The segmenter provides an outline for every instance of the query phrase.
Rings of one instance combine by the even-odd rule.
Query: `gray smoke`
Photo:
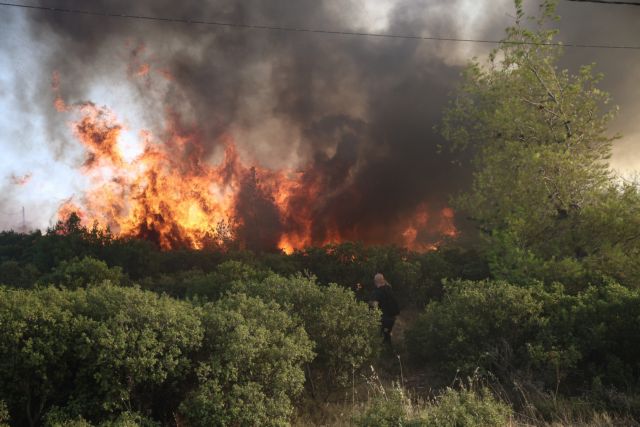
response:
[[[208,158],[220,158],[223,134],[235,133],[241,153],[261,165],[279,167],[285,164],[312,165],[307,174],[310,181],[321,175],[325,190],[315,209],[314,234],[322,241],[325,225],[337,225],[344,237],[372,242],[393,241],[388,224],[410,213],[423,201],[436,210],[446,205],[449,196],[464,187],[470,178],[467,169],[453,166],[450,154],[437,154],[441,139],[434,130],[463,65],[473,55],[484,55],[492,46],[253,30],[40,12],[28,12],[31,33],[47,47],[42,70],[60,72],[63,95],[70,100],[87,100],[91,89],[114,74],[122,62],[151,61],[151,67],[160,67],[173,75],[174,82],[162,95],[161,104],[176,111],[184,128],[198,127]],[[364,2],[333,0],[261,0],[155,1],[96,0],[88,3],[71,0],[40,0],[42,5],[198,20],[357,31],[379,28],[361,19]],[[391,33],[500,39],[513,11],[509,0],[486,1],[397,0],[389,3],[383,32]],[[638,44],[640,39],[640,9],[563,2],[560,7],[562,40]],[[624,125],[640,110],[637,84],[631,83],[640,66],[640,53],[632,51],[568,50],[566,66],[597,62],[608,77],[603,84],[627,110],[615,125],[632,134],[639,129]],[[145,106],[149,122],[163,123],[165,113],[141,82],[138,86],[138,98],[131,101]],[[37,108],[47,117],[52,136],[59,132],[60,118],[48,104]],[[42,76],[42,92],[50,91],[48,78]],[[277,222],[267,205],[268,221]],[[64,156],[64,144],[59,149]]]

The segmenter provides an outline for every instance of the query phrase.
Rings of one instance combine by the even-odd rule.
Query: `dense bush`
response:
[[[640,326],[640,291],[629,289],[615,283],[609,283],[604,286],[590,288],[575,299],[572,322],[573,326],[571,333],[581,354],[578,369],[572,374],[585,382],[595,381],[605,385],[613,385],[623,389],[638,388],[640,375],[640,342],[636,339]]]
[[[300,366],[313,358],[312,344],[303,328],[295,322],[274,303],[264,303],[260,300],[242,295],[231,295],[217,302],[205,304],[202,308],[205,337],[196,371],[199,385],[181,405],[181,411],[190,426],[233,425],[285,425],[290,418],[293,408],[291,398],[302,390],[304,383],[304,373]]]
[[[0,284],[2,284],[18,288],[27,288],[32,286],[40,276],[40,274],[36,267],[31,264],[22,265],[18,262],[14,260],[8,260],[0,263]]]
[[[496,400],[486,388],[477,392],[467,389],[455,390],[448,387],[435,401],[428,406],[421,421],[421,425],[428,427],[470,427],[474,426],[481,427],[501,427],[507,425],[512,414],[511,408],[504,403]]]
[[[640,372],[637,361],[640,357],[640,347],[634,338],[640,324],[640,292],[612,283],[590,288],[577,295],[567,295],[561,286],[543,288],[541,285],[521,287],[498,281],[447,283],[443,301],[430,303],[407,334],[407,347],[416,363],[437,366],[447,375],[468,374],[478,368],[483,372],[489,371],[503,379],[511,379],[516,375],[535,380],[555,390],[562,384],[569,386],[567,391],[588,388],[594,384],[626,390],[637,389]]]
[[[545,325],[543,314],[543,304],[535,295],[538,289],[516,287],[503,282],[486,281],[480,282],[468,282],[457,281],[448,283],[445,287],[445,296],[441,302],[433,302],[428,305],[423,313],[407,334],[407,342],[408,348],[414,358],[425,363],[436,363],[444,367],[451,376],[459,370],[467,375],[479,367],[491,371],[525,366],[529,361],[529,344],[537,342],[539,333]]]
[[[82,226],[73,215],[45,233],[22,234],[11,232],[0,232],[0,283],[14,287],[32,287],[34,283],[65,283],[70,287],[75,280],[82,284],[93,280],[92,275],[99,279],[133,281],[140,284],[143,288],[181,298],[198,295],[214,300],[224,293],[228,277],[243,278],[232,270],[239,266],[263,277],[268,270],[287,277],[301,271],[315,275],[321,284],[337,283],[346,288],[354,288],[357,282],[365,286],[358,298],[365,300],[372,289],[372,278],[381,271],[392,285],[403,306],[423,308],[428,300],[441,297],[441,282],[443,278],[460,278],[476,280],[488,277],[486,261],[473,250],[450,247],[423,254],[414,253],[398,247],[369,247],[359,243],[348,242],[304,249],[289,255],[282,253],[254,253],[247,251],[223,251],[216,247],[199,250],[182,249],[163,251],[148,241],[114,237],[107,231]],[[98,261],[106,263],[109,271],[98,265]],[[227,271],[220,270],[222,264],[227,264]],[[114,271],[121,268],[121,276]]]
[[[299,275],[286,278],[273,274],[261,281],[237,281],[233,287],[233,292],[240,292],[259,297],[266,301],[274,301],[281,305],[300,321],[314,343],[317,355],[311,366],[315,385],[335,386],[348,384],[354,372],[361,368],[366,362],[370,361],[376,352],[380,341],[379,332],[379,314],[369,309],[366,304],[356,301],[352,292],[336,285],[322,286],[318,285],[314,278],[309,278]]]
[[[385,246],[365,246],[361,244],[348,242],[339,244],[307,249],[294,253],[291,257],[297,265],[297,271],[307,271],[315,275],[322,284],[336,283],[349,287],[359,283],[364,285],[364,291],[360,298],[365,299],[372,288],[373,276],[381,271],[393,287],[396,294],[403,306],[422,308],[431,299],[441,297],[442,279],[449,278],[462,278],[472,280],[480,280],[488,277],[488,267],[484,259],[476,252],[455,247],[443,247],[433,251],[421,254],[412,252],[402,248]]]
[[[250,281],[262,281],[269,273],[267,270],[253,267],[247,264],[236,261],[226,261],[216,267],[215,271],[210,273],[192,277],[192,279],[184,285],[187,297],[203,297],[209,300],[215,300],[221,297],[225,293],[231,290],[235,283],[242,283]]]
[[[45,283],[50,283],[60,285],[72,289],[83,287],[89,284],[96,284],[108,281],[113,284],[118,285],[125,282],[126,280],[121,268],[116,266],[111,268],[103,261],[89,257],[85,257],[81,259],[75,258],[68,261],[63,261],[48,275],[44,277],[41,281]]]
[[[303,329],[274,303],[265,304],[256,299],[240,295],[226,297],[215,303],[197,305],[133,288],[125,288],[104,284],[72,290],[49,287],[32,290],[0,289],[0,401],[6,401],[14,425],[39,425],[46,419],[50,425],[97,423],[103,425],[134,425],[135,412],[145,419],[166,422],[175,418],[181,407],[192,425],[210,425],[211,419],[231,420],[242,415],[266,423],[283,424],[292,411],[292,400],[304,384],[303,364],[312,359],[312,345]]]
[[[1,290],[0,301],[0,397],[7,402],[17,424],[37,424],[48,408],[57,407],[71,418],[81,415],[90,419],[100,419],[127,409],[131,405],[148,409],[161,385],[183,375],[189,367],[188,353],[200,345],[202,330],[199,321],[187,304],[138,290],[105,285],[84,290],[68,291],[48,288],[31,291]]]

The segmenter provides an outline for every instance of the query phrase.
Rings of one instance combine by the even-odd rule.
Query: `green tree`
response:
[[[505,41],[490,56],[488,64],[475,61],[464,71],[462,84],[445,112],[441,131],[454,150],[469,149],[474,153],[474,172],[472,189],[455,200],[456,207],[474,220],[482,231],[487,245],[492,272],[495,277],[518,281],[534,278],[591,280],[590,273],[612,273],[611,263],[617,265],[632,264],[631,258],[637,260],[640,235],[629,227],[616,226],[614,233],[593,234],[594,226],[604,226],[607,231],[617,220],[617,212],[624,211],[635,225],[639,221],[640,203],[635,186],[620,187],[609,170],[608,162],[614,137],[608,135],[607,128],[616,111],[610,104],[609,95],[598,88],[602,76],[595,73],[593,65],[582,66],[576,74],[557,67],[563,51],[556,42],[557,31],[547,29],[549,22],[555,19],[555,1],[543,1],[538,18],[526,17],[521,0],[516,0],[516,25],[507,29]],[[620,260],[621,252],[626,254],[627,260]]]

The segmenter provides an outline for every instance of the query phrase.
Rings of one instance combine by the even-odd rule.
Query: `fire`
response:
[[[270,250],[278,248],[287,253],[309,246],[340,242],[351,237],[329,221],[317,223],[319,201],[328,191],[326,180],[312,164],[301,170],[288,169],[276,170],[244,164],[236,148],[236,143],[231,135],[225,135],[213,144],[203,144],[204,137],[195,129],[184,128],[178,114],[168,111],[162,133],[158,136],[147,130],[138,135],[139,152],[132,156],[125,155],[123,136],[127,130],[115,112],[88,102],[72,105],[65,103],[59,93],[60,78],[54,73],[53,86],[55,97],[54,105],[59,112],[70,116],[73,135],[84,146],[87,155],[81,171],[89,178],[90,188],[81,198],[68,200],[59,208],[59,216],[62,220],[75,211],[84,223],[108,227],[115,235],[147,239],[156,243],[163,249],[186,247],[198,249],[213,245],[223,246],[235,243],[239,249]],[[388,226],[397,231],[397,238],[373,243],[391,243],[422,251],[433,249],[433,229],[437,235],[455,236],[457,232],[453,223],[453,213],[449,208],[433,214],[425,203],[416,206],[415,212]],[[214,145],[224,150],[221,161],[214,163],[205,147]],[[143,64],[134,75],[147,76],[151,68]]]
[[[438,224],[430,225],[431,214],[428,207],[425,203],[421,203],[417,208],[413,216],[409,217],[408,224],[402,234],[404,246],[409,249],[422,252],[437,249],[439,242],[426,241],[420,238],[420,233],[434,228],[438,230],[443,237],[455,238],[459,234],[454,223],[454,211],[448,207],[441,210],[436,218]]]

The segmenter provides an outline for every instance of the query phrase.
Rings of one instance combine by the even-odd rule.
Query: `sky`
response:
[[[221,159],[221,136],[232,134],[244,159],[274,169],[312,163],[339,178],[348,175],[348,183],[339,182],[321,211],[346,222],[381,223],[424,202],[445,206],[448,196],[468,183],[468,172],[452,166],[451,158],[436,152],[441,139],[433,130],[464,65],[474,56],[485,57],[493,46],[484,44],[404,40],[230,29],[82,16],[0,7],[0,229],[19,229],[22,224],[22,207],[28,228],[44,228],[54,224],[59,206],[66,201],[81,199],[89,184],[81,169],[87,154],[71,132],[72,116],[55,110],[52,75],[59,74],[59,92],[67,104],[89,101],[109,107],[124,125],[123,140],[126,156],[139,154],[138,134],[145,128],[161,134],[167,106],[174,108],[209,141],[205,154],[213,164]],[[261,2],[257,0],[168,1],[78,0],[42,0],[31,4],[234,22],[370,32],[499,40],[514,18],[511,0],[313,0]],[[640,83],[640,50],[567,49],[562,65],[575,70],[579,64],[593,63],[606,75],[601,87],[610,92],[621,111],[611,130],[625,135],[615,143],[611,167],[628,177],[640,169]],[[585,44],[640,45],[640,7],[601,5],[561,1],[559,6],[561,41]],[[135,76],[141,64],[149,64],[154,72],[139,78]],[[532,0],[524,2],[531,11],[538,2]],[[358,203],[349,203],[352,194],[358,194]],[[371,212],[370,206],[385,206]]]

